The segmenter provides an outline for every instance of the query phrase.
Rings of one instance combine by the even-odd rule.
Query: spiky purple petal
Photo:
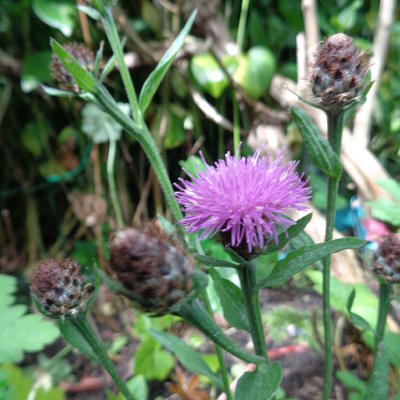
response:
[[[297,162],[292,161],[282,166],[283,151],[273,163],[257,151],[253,156],[237,158],[228,152],[223,160],[219,160],[212,166],[208,165],[203,158],[205,170],[199,170],[197,177],[191,177],[192,181],[180,179],[176,187],[176,197],[186,216],[179,222],[186,227],[189,233],[202,231],[200,238],[214,235],[218,232],[230,232],[231,242],[231,247],[237,247],[244,241],[247,245],[249,253],[255,248],[263,249],[266,239],[273,237],[277,243],[277,225],[285,229],[294,223],[284,215],[293,210],[305,210],[310,197],[310,189],[307,184],[307,180],[303,180],[296,172]]]

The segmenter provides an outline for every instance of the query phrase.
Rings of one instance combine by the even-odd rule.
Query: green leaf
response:
[[[203,255],[194,252],[194,256],[196,259],[207,267],[219,267],[232,268],[236,269],[239,265],[239,264],[232,262],[227,261],[218,259],[211,256]]]
[[[17,281],[13,276],[2,274],[0,274],[0,307],[5,307],[13,303],[14,301],[14,294],[13,294],[17,289]]]
[[[346,7],[341,10],[334,22],[338,22],[337,23],[339,30],[347,31],[353,28],[356,23],[359,14],[359,10],[363,5],[363,0],[355,0]]]
[[[336,371],[336,376],[343,384],[348,390],[354,390],[360,393],[360,394],[364,394],[366,389],[366,383],[362,381],[357,377],[353,374],[348,371]]]
[[[303,247],[290,253],[282,260],[278,261],[268,278],[263,280],[257,284],[257,287],[262,288],[279,286],[285,283],[290,278],[308,266],[329,255],[346,249],[356,249],[365,245],[366,241],[354,238],[342,238],[318,244]]]
[[[222,381],[218,376],[213,373],[207,364],[196,351],[195,351],[181,339],[165,332],[157,331],[151,329],[149,332],[151,336],[157,340],[160,344],[176,355],[183,366],[188,370],[196,374],[204,375],[210,379],[218,388],[223,389]]]
[[[1,317],[0,322],[0,346],[1,350],[0,355],[0,363],[12,362],[16,363],[22,361],[24,352],[36,352],[40,351],[47,345],[53,342],[59,335],[58,330],[52,322],[44,320],[42,316],[37,314],[26,314],[27,307],[21,304],[17,305],[11,305],[16,300],[13,294],[16,290],[16,279],[10,276],[0,275],[0,313]]]
[[[41,163],[40,164],[38,168],[39,173],[44,177],[47,177],[55,175],[60,175],[64,173],[65,173],[65,169],[63,165],[53,159],[49,160]]]
[[[66,36],[71,36],[74,28],[77,15],[76,9],[71,2],[56,0],[33,0],[32,4],[32,8],[37,17],[43,21],[46,24],[61,31]]]
[[[181,107],[174,107],[174,105],[170,105],[168,108],[168,115],[166,133],[164,141],[163,146],[166,150],[170,150],[176,148],[180,146],[185,142],[186,138],[184,126],[184,118],[187,111],[179,108]],[[161,123],[161,117],[160,120]]]
[[[379,186],[380,186],[386,190],[393,198],[400,201],[400,184],[396,181],[393,179],[379,179],[377,182]]]
[[[50,43],[53,51],[54,51],[61,61],[66,70],[70,73],[78,85],[80,89],[90,93],[95,94],[98,90],[97,82],[92,74],[84,67],[71,55],[65,50],[63,46],[52,38]]]
[[[220,98],[224,91],[229,85],[229,80],[214,57],[211,53],[202,53],[194,56],[191,61],[190,66],[191,72],[195,80],[200,86],[203,89],[209,94],[216,99]],[[225,57],[222,62],[229,73],[233,74],[238,64],[236,60],[232,57]]]
[[[127,387],[135,400],[148,400],[148,385],[146,380],[143,375],[137,375],[132,378],[126,382]],[[125,396],[121,393],[117,395],[112,394],[111,392],[107,392],[107,400],[126,400]]]
[[[40,86],[40,84],[50,81],[52,77],[51,75],[50,66],[52,55],[51,57],[51,52],[44,51],[42,52],[37,52],[29,55],[24,61],[21,79],[21,88],[23,92],[29,92]]]
[[[398,226],[400,225],[400,214],[399,210],[400,204],[396,203],[389,199],[382,198],[375,202],[365,202],[371,208],[372,214],[375,218],[385,222],[387,222],[393,225]]]
[[[74,317],[73,316],[69,317],[64,319],[65,320],[59,319],[57,322],[60,330],[65,340],[72,346],[77,349],[80,353],[84,355],[91,360],[99,362],[97,355],[93,351],[91,347],[88,343],[84,337],[72,321],[69,319]]]
[[[74,95],[74,93],[69,91],[62,90],[44,85],[41,85],[41,86],[45,93],[51,96],[58,97],[73,97]]]
[[[5,397],[1,397],[2,400],[24,400],[28,399],[28,396],[32,386],[32,382],[30,377],[24,374],[22,369],[10,364],[4,364],[0,366],[0,373],[4,379],[5,383],[4,392],[0,389],[0,395]]]
[[[106,113],[94,104],[86,104],[82,110],[82,120],[81,127],[82,131],[90,137],[94,143],[107,143],[110,139],[119,140],[121,135],[122,129],[121,125],[114,120],[110,115]],[[128,116],[130,108],[128,104],[122,103],[118,103],[119,108]]]
[[[136,351],[134,358],[134,375],[143,375],[148,380],[155,380],[164,381],[172,371],[174,364],[173,357],[167,352],[160,349],[159,343],[149,335],[146,335]]]
[[[370,324],[361,316],[353,312],[352,313],[352,309],[356,293],[355,289],[353,288],[348,298],[347,303],[347,309],[349,317],[352,323],[361,330],[370,330],[371,332],[375,332],[374,331]]]
[[[96,9],[92,7],[85,5],[80,4],[79,6],[78,4],[78,10],[83,12],[88,16],[96,21],[101,19],[101,13]]]
[[[291,113],[302,137],[311,159],[314,165],[323,171],[328,176],[337,178],[342,174],[342,169],[339,157],[335,153],[325,138],[321,134],[308,115],[298,107],[294,106],[291,109]]]
[[[234,74],[234,79],[244,88],[248,95],[254,99],[260,98],[267,90],[270,84],[276,68],[276,59],[273,53],[265,47],[258,46],[250,49],[246,55],[240,55],[238,59],[239,65]]]
[[[272,399],[279,387],[282,377],[282,371],[279,363],[275,361],[269,365],[264,364],[257,366],[257,369],[253,372],[247,372],[239,379],[235,394],[235,400],[247,400],[251,399],[258,400],[267,400]]]
[[[185,173],[187,173],[195,177],[197,177],[197,176],[200,171],[204,171],[206,168],[200,157],[195,156],[191,156],[186,160],[180,160],[179,163],[180,167],[185,170]]]
[[[307,225],[311,221],[312,213],[310,213],[296,221],[296,223],[288,228],[285,232],[280,233],[278,236],[278,245],[273,241],[266,246],[262,252],[264,254],[280,250],[290,241],[302,232]]]
[[[382,341],[379,346],[378,350],[375,356],[374,363],[373,371],[365,394],[362,400],[386,400],[388,395],[389,387],[389,361],[388,357],[386,353],[385,347]]]
[[[243,329],[249,331],[249,327],[243,300],[243,296],[239,287],[230,281],[221,277],[217,270],[211,267],[208,272],[213,279],[215,289],[217,293],[223,309],[223,313],[225,318],[229,323],[232,326],[239,329]]]
[[[144,83],[141,90],[139,98],[139,104],[142,111],[144,113],[151,101],[162,80],[184,43],[185,38],[192,26],[196,15],[196,11],[194,11],[177,37],[163,56],[156,67],[151,73]]]
[[[147,400],[148,398],[148,387],[147,382],[144,376],[142,375],[137,375],[130,379],[127,383],[127,384],[129,390],[132,394],[135,400]],[[123,396],[121,400],[125,400]]]
[[[365,284],[346,284],[332,277],[331,278],[330,296],[331,298],[331,306],[338,311],[348,315],[347,305],[349,296],[354,288],[356,293],[352,307],[352,312],[356,313],[366,320],[370,325],[374,326],[377,320],[378,300],[377,298]],[[323,282],[321,271],[309,270],[306,273],[307,277],[313,282],[315,290],[320,294],[322,294],[323,286]]]
[[[35,400],[65,400],[65,394],[61,388],[56,387],[49,389],[48,390],[42,387],[37,391],[35,398]]]

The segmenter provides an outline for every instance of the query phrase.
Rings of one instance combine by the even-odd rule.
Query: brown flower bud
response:
[[[400,283],[400,236],[396,234],[390,234],[381,241],[378,251],[374,254],[374,272],[379,275],[384,277],[388,282],[395,283]]]
[[[55,80],[59,82],[61,88],[65,90],[72,90],[79,93],[79,88],[71,74],[66,70],[63,64],[56,54],[53,53],[52,58],[52,62],[50,68],[53,76]],[[73,42],[64,45],[65,50],[70,54],[82,65],[89,71],[93,70],[94,65],[94,61],[93,54],[84,44]]]
[[[173,242],[171,238],[165,236],[157,225],[153,224],[142,230],[129,228],[118,231],[112,235],[109,246],[110,252],[110,265],[115,272],[119,280],[127,290],[128,295],[142,310],[158,315],[166,314],[170,308],[184,299],[192,288],[192,281],[193,263],[180,247]]]
[[[41,263],[35,271],[32,280],[32,290],[40,302],[44,309],[55,316],[61,316],[73,313],[81,308],[83,301],[83,297],[86,295],[87,291],[84,285],[79,266],[75,261],[67,260],[59,261],[52,259],[48,259]]]
[[[361,93],[364,87],[364,80],[368,67],[363,53],[355,47],[352,38],[342,33],[338,33],[327,38],[320,48],[317,52],[314,66],[313,66],[311,78],[311,89],[317,100],[325,109],[330,110],[342,107],[358,97]]]

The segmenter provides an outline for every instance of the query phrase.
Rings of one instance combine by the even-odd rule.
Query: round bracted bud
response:
[[[317,52],[311,75],[311,89],[316,99],[321,106],[327,110],[334,110],[342,107],[354,100],[359,96],[364,88],[364,81],[368,67],[364,54],[354,46],[354,43],[352,38],[342,33],[338,33],[327,38]]]
[[[52,62],[50,68],[54,79],[58,81],[61,88],[65,90],[72,90],[79,93],[79,88],[71,74],[66,70],[63,64],[56,54],[53,53],[52,58]],[[72,42],[64,45],[65,50],[69,53],[82,65],[89,71],[92,71],[94,67],[94,62],[93,53],[83,44],[75,42]]]
[[[374,272],[379,275],[384,277],[388,282],[395,283],[400,283],[400,235],[396,234],[390,234],[382,240],[378,249],[374,256]]]
[[[192,289],[192,274],[194,269],[192,261],[172,239],[163,234],[159,227],[154,223],[141,230],[129,228],[118,231],[112,235],[109,245],[110,253],[110,265],[115,272],[120,282],[127,290],[125,294],[131,299],[142,309],[155,315],[164,315],[171,307],[184,299]]]
[[[84,285],[79,266],[75,261],[69,260],[58,261],[53,259],[48,259],[41,263],[35,271],[33,275],[31,289],[46,311],[56,317],[59,317],[76,312],[82,307],[86,294],[88,293],[87,286]]]

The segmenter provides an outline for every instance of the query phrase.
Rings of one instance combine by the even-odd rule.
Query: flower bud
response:
[[[352,38],[342,33],[338,33],[327,38],[318,51],[312,71],[311,82],[311,89],[317,100],[326,110],[333,110],[344,106],[359,96],[364,88],[364,80],[368,67],[363,53],[355,47]]]
[[[381,241],[378,251],[374,254],[374,272],[379,275],[384,277],[388,282],[395,283],[400,283],[400,235],[394,234],[390,234]]]
[[[61,88],[67,90],[72,90],[79,93],[79,88],[71,74],[66,70],[63,64],[56,54],[53,53],[52,58],[52,62],[50,68],[53,76],[55,80],[59,82]],[[89,71],[93,70],[94,65],[94,61],[93,54],[84,44],[73,42],[64,45],[65,50],[71,55],[83,66]]]
[[[78,264],[74,261],[70,260],[64,260],[60,262],[53,259],[48,259],[41,263],[35,271],[32,280],[32,290],[45,310],[54,316],[59,317],[68,314],[72,314],[80,309],[83,302],[83,298],[87,292],[85,288]]]
[[[173,243],[171,238],[165,236],[157,225],[153,224],[142,230],[131,228],[121,230],[112,235],[109,246],[110,252],[110,265],[117,275],[118,279],[127,290],[127,296],[136,302],[139,307],[145,311],[158,315],[166,314],[170,308],[184,299],[192,289],[192,283],[193,263],[178,245]]]

